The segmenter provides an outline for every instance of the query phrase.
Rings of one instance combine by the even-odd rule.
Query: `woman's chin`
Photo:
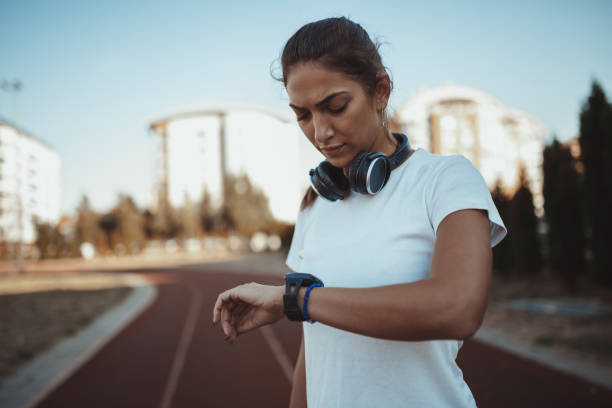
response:
[[[345,168],[349,166],[351,162],[350,158],[342,157],[327,157],[327,161],[333,165],[334,167],[341,168]]]

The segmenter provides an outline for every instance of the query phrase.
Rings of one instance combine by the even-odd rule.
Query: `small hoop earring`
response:
[[[384,113],[384,109],[381,109],[380,113],[381,115],[381,126],[384,128],[388,127],[387,126],[386,119],[386,115]]]

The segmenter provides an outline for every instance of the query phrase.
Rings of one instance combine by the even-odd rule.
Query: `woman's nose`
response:
[[[327,141],[334,135],[334,131],[332,126],[330,122],[322,115],[317,115],[313,117],[314,127],[314,139],[318,146],[325,145]]]

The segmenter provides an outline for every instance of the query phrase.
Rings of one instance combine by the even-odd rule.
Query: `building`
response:
[[[213,206],[218,208],[222,204],[224,187],[222,174],[247,174],[254,185],[261,189],[267,195],[272,214],[279,220],[294,222],[297,216],[300,200],[308,185],[308,170],[318,164],[322,157],[309,143],[302,134],[293,116],[289,111],[277,112],[271,109],[248,105],[214,103],[210,105],[202,105],[165,116],[152,122],[149,127],[156,145],[156,182],[154,195],[159,207],[165,201],[174,207],[182,206],[187,197],[192,202],[200,202],[205,187],[211,196]]]
[[[479,90],[465,86],[447,84],[438,87],[422,89],[399,107],[394,116],[393,121],[399,129],[407,135],[413,147],[420,147],[433,153],[444,155],[461,154],[468,158],[481,173],[491,190],[498,179],[509,194],[516,190],[519,180],[519,168],[521,164],[525,166],[528,183],[533,194],[537,215],[543,214],[542,180],[542,161],[543,141],[548,133],[547,128],[539,121],[523,111],[506,106],[491,96]]]
[[[36,240],[36,229],[35,222],[45,222],[55,224],[59,220],[61,200],[60,175],[60,158],[57,152],[44,142],[32,136],[5,120],[0,119],[0,242],[20,242],[31,244]]]

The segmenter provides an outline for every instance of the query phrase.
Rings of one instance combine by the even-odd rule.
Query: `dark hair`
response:
[[[373,96],[382,74],[387,73],[378,51],[379,45],[373,42],[362,26],[344,17],[328,18],[307,24],[300,28],[286,43],[281,56],[282,80],[286,87],[292,67],[300,62],[315,61],[320,63],[328,69],[343,73],[360,83],[368,95]],[[313,203],[317,196],[313,189],[309,187],[301,203],[300,210],[307,208]]]

